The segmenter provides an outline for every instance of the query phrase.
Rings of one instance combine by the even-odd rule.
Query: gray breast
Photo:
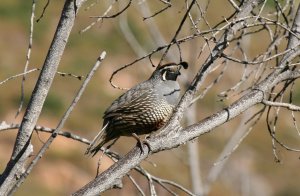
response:
[[[167,103],[173,106],[174,106],[178,103],[179,99],[180,91],[180,87],[177,81],[173,81],[167,80],[169,81],[165,81],[156,86],[155,85],[155,90],[159,96],[161,98],[167,101]]]

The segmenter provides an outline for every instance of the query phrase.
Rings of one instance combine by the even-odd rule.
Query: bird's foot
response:
[[[151,151],[151,147],[148,141],[146,140],[141,139],[137,134],[133,133],[132,132],[132,136],[137,140],[138,144],[141,149],[142,153],[145,153],[143,146],[144,143],[149,149],[149,153]]]

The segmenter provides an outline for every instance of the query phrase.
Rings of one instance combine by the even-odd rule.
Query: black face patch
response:
[[[174,71],[176,72],[169,70],[165,70],[162,76],[164,81],[169,80],[176,81],[177,77],[181,74],[180,73],[179,71]]]

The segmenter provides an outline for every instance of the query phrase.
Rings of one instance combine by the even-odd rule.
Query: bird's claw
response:
[[[134,133],[131,135],[136,139],[138,144],[137,144],[140,148],[143,154],[145,153],[143,146],[144,143],[149,149],[149,153],[151,151],[151,147],[149,142],[147,140],[143,140]]]

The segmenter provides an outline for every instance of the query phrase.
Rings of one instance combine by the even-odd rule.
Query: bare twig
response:
[[[9,81],[22,76],[26,75],[30,73],[32,73],[36,71],[40,71],[42,69],[38,68],[34,68],[30,70],[22,73],[11,76],[7,78],[2,81],[0,81],[0,85],[1,85]],[[58,74],[63,77],[68,76],[78,78],[76,79],[80,80],[85,77],[83,76],[81,76],[70,73],[60,72],[55,72]]]
[[[240,11],[240,7],[239,9],[238,5],[236,5],[236,3],[232,0],[228,0],[233,7],[238,11]]]
[[[288,109],[292,111],[300,111],[300,107],[296,105],[288,103],[276,102],[265,100],[263,100],[262,103],[269,106],[279,107],[283,107]]]
[[[294,126],[298,134],[299,137],[300,135],[300,131],[298,126],[297,123],[294,113],[294,111],[291,112],[291,113],[293,121]],[[292,103],[294,88],[295,82],[293,82],[291,88],[289,96],[289,101],[290,105]]]
[[[222,56],[223,57],[234,62],[240,63],[243,64],[258,64],[265,63],[269,61],[274,60],[274,59],[284,55],[290,52],[291,51],[297,50],[296,49],[300,46],[296,46],[296,48],[293,48],[285,50],[282,52],[269,57],[260,61],[245,61],[237,59],[234,58],[227,55],[223,53]]]
[[[183,25],[188,17],[189,13],[196,1],[197,0],[192,0],[192,1],[189,6],[187,10],[182,18],[182,19],[172,39],[170,43],[173,42],[177,42],[176,40],[180,31],[182,30]],[[158,65],[160,65],[162,63],[166,56],[171,46],[171,44],[169,44],[166,48],[166,49],[163,54]]]
[[[149,18],[145,24],[147,25],[148,30],[150,33],[154,43],[155,43],[156,46],[159,46],[166,45],[167,41],[165,39],[154,18]],[[142,13],[143,16],[149,15],[153,15],[152,14],[150,10],[149,5],[147,1],[144,1],[143,4],[140,5],[138,10]],[[176,58],[175,53],[174,55],[172,51],[171,52],[167,54],[167,57],[168,61],[176,61]],[[151,56],[150,54],[149,59],[151,62]],[[154,65],[153,62],[152,65]]]
[[[65,122],[81,97],[87,85],[98,68],[105,57],[106,56],[106,52],[102,52],[98,58],[95,64],[85,80],[84,81],[73,101],[63,116],[57,127],[52,133],[52,134],[43,146],[35,157],[27,168],[25,172],[21,175],[16,184],[9,193],[13,193],[23,182],[29,174],[38,161],[43,155],[49,147],[57,135],[59,131],[63,128]]]
[[[143,196],[147,196],[146,195],[141,188],[134,179],[131,175],[127,174],[128,177],[132,182],[137,189],[139,193]]]
[[[99,18],[103,19],[114,18],[118,16],[123,13],[123,12],[129,8],[132,2],[132,0],[129,0],[128,3],[123,9],[116,13],[112,15],[108,16],[105,15],[101,16],[90,16],[90,18],[97,18],[101,19]]]
[[[26,75],[33,72],[41,70],[39,68],[35,68],[33,69],[32,69],[28,71],[18,74],[17,74],[13,76],[11,76],[7,78],[2,81],[0,81],[0,85],[1,85],[9,81],[10,80],[14,79],[18,77]]]
[[[57,134],[67,138],[71,138],[72,139],[80,142],[86,144],[90,144],[90,142],[89,140],[75,134],[70,132],[64,131],[59,131]],[[9,123],[9,124],[4,121],[3,120],[0,124],[0,132],[3,131],[13,129],[18,129],[20,128],[20,124]],[[38,125],[34,127],[34,130],[42,132],[51,133],[52,133],[56,130],[55,129]]]
[[[76,78],[79,80],[81,80],[85,77],[83,76],[77,75],[70,73],[62,72],[58,72],[56,73],[63,77],[68,76]]]
[[[22,78],[21,87],[21,95],[19,107],[16,113],[15,117],[17,117],[22,109],[24,102],[24,88],[26,76],[26,72],[27,72],[31,55],[32,43],[33,37],[34,23],[35,11],[35,7],[36,3],[35,0],[33,0],[32,4],[32,8],[30,22],[30,28],[29,43],[26,57],[26,61],[25,65],[24,70],[23,72],[25,73]]]
[[[146,17],[143,17],[143,20],[148,20],[146,19],[152,18],[159,14],[163,12],[172,6],[172,5],[169,1],[161,0],[160,1],[162,2],[167,6],[163,8],[151,15]]]
[[[93,22],[89,25],[83,29],[82,30],[81,29],[79,33],[83,33],[90,29],[91,28],[98,23],[103,21],[103,18],[97,18],[97,20]],[[111,10],[113,6],[113,4],[114,4],[118,1],[116,0],[106,9],[106,10],[103,15],[103,16],[107,16],[107,15]]]
[[[256,17],[255,21],[257,21],[259,18],[264,8],[267,1],[268,0],[264,0],[264,2],[260,9],[260,10],[257,16]]]
[[[194,194],[187,189],[180,185],[172,181],[159,178],[159,177],[154,176],[141,167],[136,167],[135,170],[139,172],[141,174],[145,176],[149,181],[149,186],[153,186],[154,186],[153,181],[154,181],[164,188],[167,191],[171,194],[174,195],[178,195],[176,194],[165,185],[168,185],[173,186],[175,188],[180,190],[184,192],[185,194],[194,196]],[[150,184],[151,181],[151,185]]]
[[[36,21],[37,22],[39,22],[43,17],[46,11],[46,10],[48,7],[50,3],[50,0],[47,0],[47,1],[40,16]]]

